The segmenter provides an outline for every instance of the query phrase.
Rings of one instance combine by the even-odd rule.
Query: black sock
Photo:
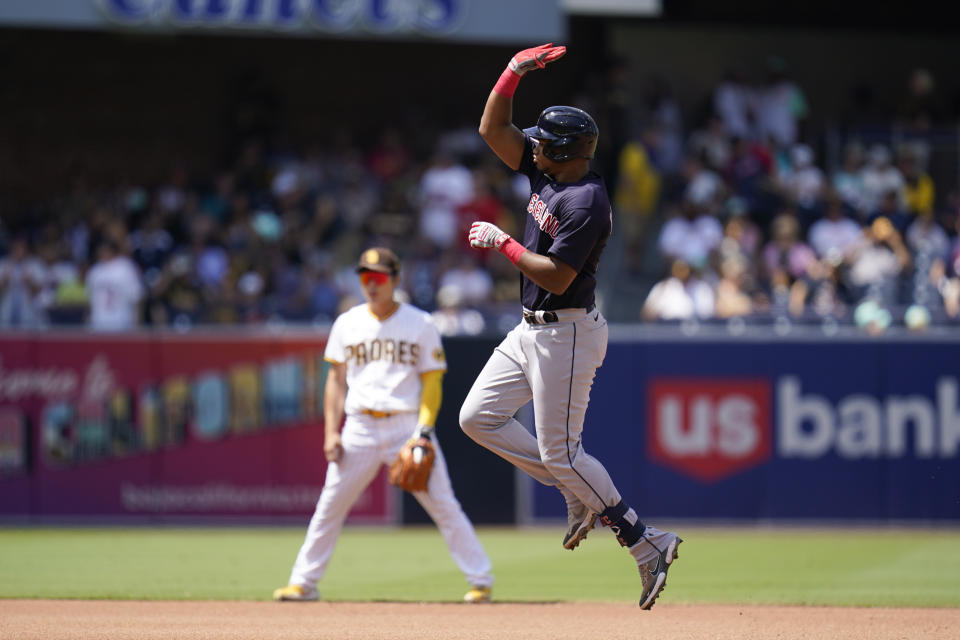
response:
[[[621,545],[627,547],[631,547],[639,541],[645,531],[645,526],[631,509],[621,500],[618,504],[607,508],[600,514],[601,522],[611,528]]]

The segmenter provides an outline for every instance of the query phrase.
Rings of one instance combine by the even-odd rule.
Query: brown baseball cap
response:
[[[389,249],[381,247],[374,247],[363,251],[356,269],[357,272],[367,270],[385,273],[392,275],[398,274],[399,268],[399,260],[394,252]]]

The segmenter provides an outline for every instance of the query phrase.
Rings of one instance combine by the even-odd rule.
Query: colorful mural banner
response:
[[[0,516],[70,517],[139,515],[144,516],[247,517],[310,516],[325,479],[322,413],[325,333],[305,331],[294,333],[219,333],[107,335],[85,334],[40,334],[0,335]],[[350,515],[353,521],[390,523],[397,519],[392,498],[382,472],[358,501]]]

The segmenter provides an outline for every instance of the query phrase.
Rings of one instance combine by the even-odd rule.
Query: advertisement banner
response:
[[[931,521],[960,520],[960,343],[924,341],[688,341],[672,340],[612,342],[594,385],[583,437],[584,449],[604,463],[623,496],[642,516],[724,519]],[[537,485],[534,490],[534,518],[563,518],[563,502],[556,490]]]
[[[522,43],[560,41],[565,38],[565,16],[558,0],[408,0],[44,0],[4,0],[0,5],[0,25],[12,26],[121,31],[152,34],[177,33],[227,35],[267,35],[283,37],[342,37],[369,39],[412,39],[503,43],[512,42]]]
[[[0,336],[0,517],[94,517],[135,515],[153,517],[237,517],[310,516],[325,478],[322,414],[325,334],[227,334],[46,335]],[[396,515],[382,472],[358,501],[350,515],[354,521],[393,522]]]

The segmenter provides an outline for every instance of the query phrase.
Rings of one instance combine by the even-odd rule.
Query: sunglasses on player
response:
[[[376,271],[364,270],[359,275],[361,283],[365,286],[369,285],[371,282],[379,285],[383,285],[387,283],[390,277],[390,274]]]

